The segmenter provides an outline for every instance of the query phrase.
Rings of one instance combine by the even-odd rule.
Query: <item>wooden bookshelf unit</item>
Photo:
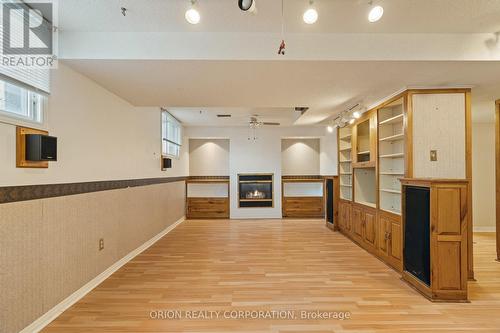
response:
[[[402,273],[404,265],[404,228],[402,218],[403,210],[401,178],[447,179],[453,179],[466,182],[466,201],[468,212],[465,223],[467,240],[463,244],[467,252],[467,277],[473,279],[472,246],[472,231],[471,154],[470,89],[410,89],[397,94],[369,110],[352,124],[338,130],[338,160],[340,201],[338,199],[339,231],[398,271]],[[432,160],[429,153],[433,150],[438,151],[438,160]],[[434,299],[448,300],[443,294],[435,295]]]

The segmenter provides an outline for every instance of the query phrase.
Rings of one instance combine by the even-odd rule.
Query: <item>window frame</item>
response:
[[[24,90],[27,94],[28,116],[8,111],[3,108],[0,108],[0,122],[15,125],[26,125],[39,128],[46,128],[47,122],[48,96],[33,89],[29,89],[26,85],[18,83],[0,76],[0,83],[6,83]],[[36,106],[36,110],[33,106],[33,100],[34,96],[39,96],[39,102]]]
[[[160,115],[161,131],[161,153],[163,157],[169,157],[174,158],[178,160],[180,158],[182,143],[182,123],[169,112],[165,109],[161,109]],[[166,122],[168,125],[168,119],[169,117],[175,121],[175,123],[178,127],[179,134],[178,135],[179,143],[168,139],[168,127],[169,126],[165,125],[165,134],[164,131],[164,123],[163,116],[166,115]],[[172,154],[168,153],[168,144],[174,145],[177,149],[178,154]],[[163,149],[165,141],[166,147],[165,152]]]

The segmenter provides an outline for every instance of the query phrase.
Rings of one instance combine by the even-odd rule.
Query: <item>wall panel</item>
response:
[[[171,183],[137,187],[38,200],[4,204],[0,205],[0,264],[2,268],[0,276],[0,332],[17,332],[32,322],[127,254],[141,245],[184,216],[185,206],[185,185],[183,181]],[[105,247],[103,251],[98,251],[99,238],[105,238]]]

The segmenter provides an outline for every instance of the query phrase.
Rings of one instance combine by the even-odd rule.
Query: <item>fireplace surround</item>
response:
[[[274,174],[238,174],[238,200],[240,208],[269,208],[274,207],[273,184]]]

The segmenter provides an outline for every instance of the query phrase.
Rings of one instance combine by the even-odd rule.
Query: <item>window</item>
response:
[[[43,112],[44,96],[40,94],[27,89],[19,85],[4,81],[0,81],[0,115],[39,123],[43,123]]]
[[[180,122],[176,119],[169,113],[166,111],[162,111],[162,154],[179,158],[180,154],[181,140],[181,130],[182,128]]]

